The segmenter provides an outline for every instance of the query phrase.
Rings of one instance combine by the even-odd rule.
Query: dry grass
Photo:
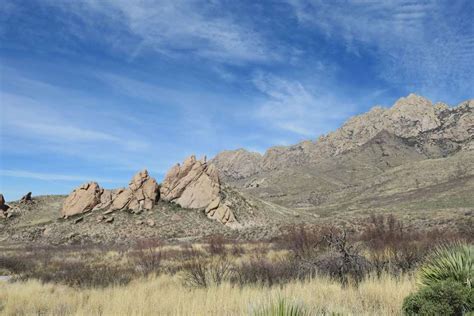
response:
[[[415,290],[415,279],[406,275],[399,278],[384,275],[380,278],[367,278],[356,287],[351,286],[343,287],[338,283],[321,277],[303,282],[294,281],[282,286],[266,287],[251,285],[240,288],[226,283],[208,288],[191,289],[183,287],[178,276],[161,275],[157,277],[136,280],[125,286],[100,289],[74,289],[66,286],[54,284],[45,284],[32,280],[26,282],[8,283],[0,283],[0,314],[6,315],[158,315],[247,315],[267,303],[281,298],[302,303],[313,313],[340,313],[346,315],[399,315],[403,298]]]

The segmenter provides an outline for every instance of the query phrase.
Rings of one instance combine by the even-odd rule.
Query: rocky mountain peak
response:
[[[451,109],[446,103],[437,103],[433,105],[431,101],[414,93],[407,96],[400,98],[389,108],[377,106],[366,113],[352,117],[340,128],[320,138],[316,141],[306,141],[290,146],[278,146],[268,149],[264,156],[252,154],[244,150],[226,151],[217,155],[213,160],[223,179],[229,178],[233,180],[237,180],[251,176],[259,172],[312,163],[321,159],[338,156],[356,149],[368,142],[382,131],[389,133],[416,145],[415,150],[426,153],[429,157],[443,156],[461,149],[471,148],[474,131],[473,115],[472,110],[473,100],[466,101]]]
[[[394,108],[402,110],[415,109],[428,109],[432,107],[432,104],[430,100],[424,97],[412,93],[405,97],[402,97],[396,101],[392,108],[393,109]]]

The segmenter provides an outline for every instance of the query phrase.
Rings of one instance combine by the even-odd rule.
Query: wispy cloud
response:
[[[261,72],[257,72],[252,80],[255,86],[265,97],[264,101],[259,105],[256,113],[258,117],[273,125],[278,128],[307,137],[312,138],[322,133],[327,132],[328,128],[334,126],[334,122],[346,118],[354,109],[354,105],[348,102],[337,100],[329,94],[313,91],[298,81],[285,79],[268,73]]]
[[[249,25],[244,25],[234,17],[218,2],[211,2],[198,0],[144,1],[112,0],[101,1],[91,0],[76,2],[52,0],[50,4],[77,16],[89,25],[102,26],[107,25],[112,29],[132,36],[135,40],[126,42],[127,47],[134,43],[129,51],[132,58],[144,51],[151,49],[162,54],[174,57],[179,56],[188,58],[193,55],[204,58],[227,63],[260,62],[277,59],[278,55],[263,36]],[[108,39],[118,48],[123,48],[125,42],[120,42],[119,36],[112,36]],[[81,32],[77,27],[74,31]]]
[[[96,181],[100,183],[117,183],[122,182],[116,180],[105,178],[97,178],[97,176],[75,175],[65,174],[47,173],[35,172],[24,170],[20,170],[0,169],[0,175],[6,177],[25,178],[30,179],[50,181],[67,181],[73,182],[84,181],[82,182],[91,181]]]
[[[472,21],[462,12],[469,9],[474,10],[474,6],[468,2],[460,6],[446,1],[391,1],[353,0],[345,1],[343,5],[336,1],[288,0],[294,11],[301,25],[316,28],[332,40],[344,41],[348,51],[358,55],[363,51],[369,51],[377,56],[379,77],[392,83],[417,88],[430,88],[437,91],[442,87],[464,90],[473,84],[474,72],[472,65],[474,57],[474,47]]]
[[[35,100],[19,95],[2,92],[0,92],[0,97],[2,104],[2,128],[3,132],[8,133],[14,132],[14,136],[22,136],[26,138],[40,139],[42,143],[59,143],[68,142],[68,146],[78,145],[81,143],[110,143],[128,150],[141,150],[146,148],[150,145],[142,140],[127,139],[122,136],[114,135],[110,133],[87,127],[86,122],[78,122],[65,115],[52,110],[47,106]],[[65,103],[64,107],[69,107]],[[91,112],[90,115],[96,115]]]

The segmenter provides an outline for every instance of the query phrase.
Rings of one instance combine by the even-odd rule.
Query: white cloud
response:
[[[133,139],[87,127],[87,123],[83,121],[73,119],[69,116],[77,116],[84,114],[78,109],[67,115],[51,108],[33,99],[19,95],[4,92],[0,92],[0,99],[2,103],[2,133],[8,133],[26,138],[37,139],[44,143],[58,144],[62,143],[70,147],[86,143],[88,144],[109,143],[127,150],[141,150],[146,148],[150,145],[141,140]],[[66,103],[62,106],[67,109],[70,105]],[[93,116],[96,114],[88,113]]]
[[[391,0],[385,1],[359,0],[350,0],[342,4],[338,1],[298,0],[288,0],[292,7],[299,21],[303,26],[314,27],[331,39],[344,42],[349,52],[359,55],[361,50],[369,50],[377,56],[379,76],[389,82],[411,88],[427,88],[431,90],[446,87],[463,90],[473,84],[474,72],[472,65],[474,54],[474,43],[472,39],[472,21],[461,20],[462,6],[445,3],[441,1],[424,1],[416,2],[404,0],[400,1]]]
[[[254,85],[260,92],[266,96],[265,100],[259,105],[256,115],[260,118],[280,129],[304,136],[313,138],[319,134],[326,132],[334,126],[334,122],[341,120],[349,116],[354,109],[353,104],[336,99],[329,94],[313,91],[298,81],[294,81],[281,78],[268,73],[259,72],[254,75],[253,81]]]
[[[142,50],[150,49],[169,56],[182,56],[188,58],[190,54],[208,59],[229,63],[237,63],[253,61],[263,62],[279,58],[274,49],[270,48],[268,43],[259,33],[250,26],[245,26],[237,22],[225,8],[216,3],[197,0],[145,1],[111,0],[100,1],[96,0],[90,0],[77,2],[71,1],[64,2],[54,0],[49,3],[79,17],[87,24],[100,27],[108,24],[111,29],[132,36],[136,39],[132,48],[128,46],[132,43],[110,33],[108,40],[118,48],[128,50],[132,58],[141,53]],[[75,28],[79,34],[80,29]]]

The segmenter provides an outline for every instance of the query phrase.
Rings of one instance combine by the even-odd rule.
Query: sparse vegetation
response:
[[[397,278],[385,275],[380,278],[368,278],[361,282],[357,288],[353,286],[341,287],[338,282],[323,277],[319,277],[305,281],[293,281],[282,286],[278,285],[263,288],[259,285],[235,286],[225,283],[204,288],[190,288],[183,286],[179,277],[163,274],[157,277],[140,278],[124,286],[101,288],[89,288],[79,289],[51,283],[43,284],[35,280],[8,284],[0,282],[0,302],[2,302],[1,313],[7,315],[121,315],[125,314],[140,315],[156,315],[158,310],[162,315],[247,315],[251,312],[258,310],[281,297],[285,298],[290,302],[298,302],[305,306],[309,313],[327,315],[335,314],[352,315],[370,314],[375,315],[400,315],[403,298],[415,289],[415,279],[407,276]]]
[[[115,247],[76,245],[53,247],[35,247],[6,249],[0,259],[0,270],[12,275],[13,279],[7,283],[0,283],[0,312],[7,315],[24,314],[58,314],[69,315],[92,314],[114,314],[125,309],[128,314],[152,314],[157,305],[164,314],[194,315],[199,314],[273,315],[402,314],[424,313],[438,309],[447,313],[470,310],[472,291],[461,290],[458,284],[467,289],[472,283],[472,243],[436,248],[447,241],[466,239],[464,235],[437,231],[414,231],[406,228],[392,216],[372,217],[361,232],[339,227],[320,227],[312,225],[288,227],[281,237],[271,242],[239,242],[220,235],[212,235],[199,243],[170,244],[154,239],[141,240],[130,247]],[[24,295],[31,292],[39,293],[28,301]],[[53,300],[48,298],[55,292],[64,293]],[[416,293],[419,279],[425,285]],[[440,305],[428,302],[435,298]],[[427,289],[431,283],[436,287]]]

